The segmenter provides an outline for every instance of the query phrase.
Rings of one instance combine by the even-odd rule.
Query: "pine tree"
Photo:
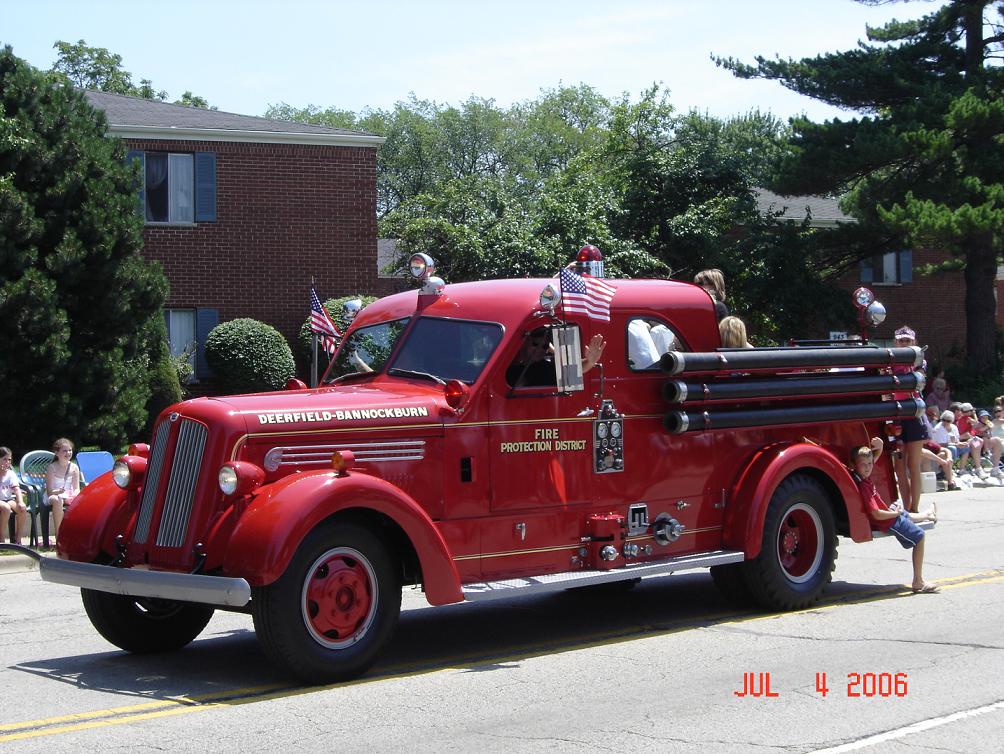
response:
[[[1004,5],[1000,0],[952,0],[923,18],[868,29],[869,42],[849,51],[798,60],[768,60],[759,56],[752,67],[729,58],[717,60],[740,77],[774,79],[793,90],[836,106],[865,113],[864,117],[815,123],[802,119],[793,120],[792,152],[782,166],[773,189],[789,194],[845,194],[844,207],[860,221],[843,252],[843,266],[906,241],[947,249],[965,266],[966,362],[970,372],[981,376],[1000,369],[996,349],[994,285],[1004,230],[1004,112],[1004,69],[986,62],[1000,55],[1004,37],[1000,23]],[[877,4],[877,0],[857,0],[866,4]]]
[[[145,405],[150,395],[151,361],[157,357],[165,330],[160,312],[168,286],[159,266],[145,262],[140,255],[142,222],[137,213],[136,175],[125,165],[122,145],[106,136],[106,122],[64,78],[35,70],[7,47],[0,51],[0,324],[0,442],[21,451],[48,447],[56,436],[68,436],[80,444],[97,444],[115,451],[146,422]]]

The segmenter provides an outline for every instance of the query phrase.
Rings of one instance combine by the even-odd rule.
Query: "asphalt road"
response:
[[[428,608],[421,594],[408,589],[400,628],[386,657],[364,678],[353,683],[316,688],[294,685],[262,657],[248,616],[217,613],[202,636],[182,652],[161,656],[130,656],[109,646],[90,628],[75,589],[41,582],[36,572],[17,570],[18,561],[0,557],[0,745],[13,751],[115,750],[314,751],[364,752],[809,751],[819,750],[1001,752],[1004,739],[1004,546],[1004,487],[924,496],[940,505],[941,523],[928,537],[927,577],[943,586],[939,595],[910,595],[908,553],[890,538],[859,546],[842,539],[834,582],[820,606],[796,613],[769,615],[730,609],[704,572],[646,581],[629,594],[577,591],[491,603]],[[750,672],[756,689],[773,696],[737,696]]]

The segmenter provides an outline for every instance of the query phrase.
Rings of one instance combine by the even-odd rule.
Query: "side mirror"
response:
[[[575,392],[584,390],[584,383],[582,369],[582,355],[579,328],[575,326],[552,327],[552,343],[554,350],[554,359],[556,375],[556,384],[559,392]]]

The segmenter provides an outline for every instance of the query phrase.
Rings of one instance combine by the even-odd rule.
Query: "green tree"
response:
[[[868,41],[853,50],[794,60],[756,58],[755,66],[724,58],[717,61],[740,77],[772,79],[797,92],[865,115],[847,120],[833,119],[817,124],[803,118],[793,120],[792,150],[781,166],[774,187],[783,193],[845,194],[844,208],[859,220],[858,228],[842,230],[829,255],[829,264],[848,266],[868,255],[892,249],[902,242],[939,246],[954,255],[965,268],[966,358],[970,371],[979,375],[1000,369],[996,350],[994,284],[1004,228],[1004,99],[1004,70],[987,62],[1000,57],[1004,43],[1001,25],[1004,4],[998,0],[951,0],[938,9],[913,21],[893,21],[880,28],[867,28]]]
[[[168,92],[154,89],[151,79],[141,79],[138,85],[134,84],[131,73],[122,68],[122,57],[104,48],[88,46],[84,39],[74,44],[58,40],[53,46],[59,53],[51,71],[65,77],[78,88],[140,97],[146,99],[163,101],[168,98]],[[187,90],[175,104],[214,110],[205,99]]]
[[[73,85],[79,88],[129,95],[134,94],[136,88],[133,83],[131,74],[122,68],[122,57],[104,48],[88,46],[83,38],[74,44],[58,40],[53,46],[58,52],[58,58],[51,70],[67,77]]]
[[[105,117],[91,108],[79,90],[61,85],[57,76],[37,71],[6,48],[0,51],[0,321],[5,325],[0,344],[0,404],[3,408],[5,442],[24,450],[48,446],[54,436],[67,435],[79,443],[118,448],[146,422],[145,406],[151,393],[151,367],[160,352],[165,327],[160,313],[168,285],[159,267],[140,258],[142,223],[136,212],[135,173],[124,164],[124,150],[118,141],[107,138]]]
[[[609,111],[609,102],[589,87],[582,85],[543,91],[540,98],[503,109],[492,100],[472,97],[457,106],[447,106],[413,96],[388,110],[364,110],[357,114],[338,108],[323,109],[313,104],[300,109],[284,103],[268,107],[265,116],[270,118],[367,131],[386,138],[377,156],[377,201],[379,218],[386,217],[404,202],[423,194],[434,194],[446,181],[489,178],[504,182],[522,203],[527,203],[549,177],[565,168],[574,157],[600,142]]]

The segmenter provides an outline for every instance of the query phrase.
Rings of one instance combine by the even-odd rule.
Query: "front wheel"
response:
[[[140,598],[108,593],[89,589],[81,589],[82,601],[86,612],[94,627],[106,640],[124,650],[135,653],[148,653],[172,651],[187,645],[199,635],[208,623],[214,612],[213,608],[182,602],[150,598]]]
[[[253,590],[252,610],[255,628],[266,654],[275,664],[308,683],[328,683],[358,676],[370,667],[395,630],[400,611],[401,585],[393,560],[384,543],[369,530],[353,524],[334,523],[321,526],[304,539],[283,575],[275,583]]]
[[[776,490],[770,501],[765,520],[761,551],[757,557],[743,564],[745,581],[754,600],[764,608],[785,610],[800,609],[817,602],[831,579],[836,559],[836,544],[835,525],[827,494],[817,481],[807,475],[797,474],[786,479]]]

